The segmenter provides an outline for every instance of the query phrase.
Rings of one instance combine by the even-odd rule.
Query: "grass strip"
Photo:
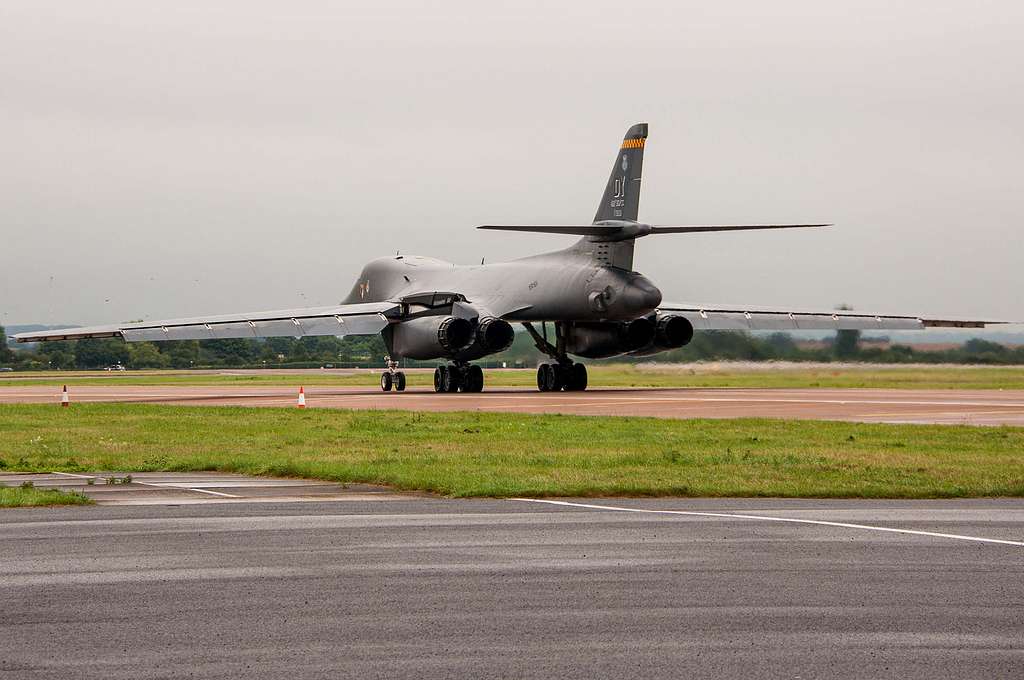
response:
[[[213,470],[382,484],[455,496],[729,496],[907,498],[996,496],[1024,496],[1024,428],[929,425],[901,425],[756,419],[699,420],[462,412],[444,413],[108,404],[75,404],[70,410],[46,405],[0,405],[0,469],[31,471],[188,471]]]
[[[68,492],[52,489],[42,489],[31,487],[16,487],[0,486],[0,508],[19,507],[30,507],[64,505],[73,505],[90,504],[94,502],[80,492]]]

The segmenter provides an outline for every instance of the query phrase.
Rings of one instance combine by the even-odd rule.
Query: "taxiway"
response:
[[[305,389],[307,403],[310,408],[391,409],[438,411],[478,411],[591,415],[648,416],[671,418],[720,418],[757,417],[902,423],[922,423],[1024,426],[1024,390],[1003,390],[825,389],[677,388],[594,388],[585,392],[541,393],[525,388],[493,388],[479,394],[438,394],[426,388],[411,388],[403,393],[384,393],[377,389],[357,387],[310,387]],[[295,406],[298,386],[176,386],[70,385],[72,402],[128,402],[206,405],[267,406]],[[11,386],[0,389],[0,403],[57,403],[61,395],[53,386]]]
[[[21,678],[255,678],[638,677],[820,677],[983,678],[1016,676],[1024,662],[1021,609],[1024,598],[1024,503],[1020,499],[936,501],[809,501],[764,499],[570,500],[570,506],[513,500],[383,499],[345,502],[249,503],[4,510],[0,532],[0,675]]]

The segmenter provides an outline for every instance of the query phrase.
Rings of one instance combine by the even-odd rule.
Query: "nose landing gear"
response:
[[[397,370],[398,366],[398,362],[393,360],[389,357],[385,357],[387,368],[386,372],[382,374],[380,383],[383,391],[387,392],[393,389],[399,392],[403,392],[406,387],[406,375],[402,372]]]
[[[469,392],[482,392],[484,381],[482,369],[478,366],[464,363],[452,363],[445,365],[441,365],[436,368],[434,374],[434,391],[440,393]]]

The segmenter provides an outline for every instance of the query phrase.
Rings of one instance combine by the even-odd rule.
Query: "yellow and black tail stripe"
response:
[[[633,139],[624,139],[621,149],[626,149],[643,148],[645,144],[645,138],[637,138]]]

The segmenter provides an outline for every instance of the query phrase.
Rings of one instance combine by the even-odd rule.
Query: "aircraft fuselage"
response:
[[[661,303],[661,293],[649,279],[637,273],[598,263],[588,254],[571,249],[533,256],[509,262],[463,266],[423,256],[396,256],[377,259],[367,264],[343,304],[397,300],[410,295],[435,291],[457,291],[482,316],[496,316],[512,321],[626,321],[651,313]]]

